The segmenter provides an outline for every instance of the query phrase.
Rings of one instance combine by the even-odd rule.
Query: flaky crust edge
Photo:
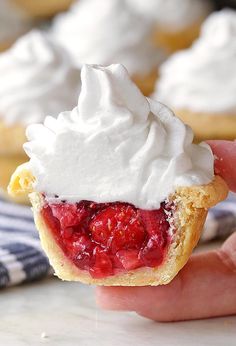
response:
[[[205,221],[208,209],[227,197],[228,190],[226,183],[217,175],[213,182],[204,186],[198,186],[179,188],[176,191],[170,198],[177,206],[174,223],[177,230],[174,236],[174,240],[169,247],[165,260],[162,265],[156,268],[144,268],[138,269],[114,276],[109,277],[102,279],[93,279],[90,274],[77,268],[70,260],[66,258],[61,248],[57,245],[51,232],[41,215],[41,210],[44,204],[44,200],[41,194],[33,191],[29,196],[32,204],[36,226],[39,231],[42,246],[49,258],[51,264],[55,271],[55,274],[61,279],[67,281],[79,281],[87,284],[91,284],[107,286],[144,286],[149,285],[154,286],[168,284],[177,274],[186,263],[198,241]]]

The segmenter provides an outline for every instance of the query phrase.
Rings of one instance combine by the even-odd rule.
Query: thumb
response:
[[[236,192],[236,141],[213,140],[207,142],[210,146],[215,156],[215,172],[216,174],[221,176],[226,182],[231,191]]]

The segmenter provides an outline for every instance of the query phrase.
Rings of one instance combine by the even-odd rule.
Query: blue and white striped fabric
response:
[[[32,213],[30,207],[18,205],[0,199],[0,288],[40,279],[53,273],[46,256],[41,248],[37,232],[35,228]],[[227,200],[214,208],[209,212],[202,238],[202,241],[209,241],[218,238],[225,238],[231,233],[236,230],[236,195],[231,194]]]
[[[201,240],[204,242],[217,239],[224,239],[236,230],[236,194],[230,193],[226,200],[210,210],[205,224],[204,229]]]
[[[0,199],[0,288],[43,278],[52,272],[47,258],[41,248],[37,232],[35,228],[31,210],[30,207],[13,204]]]

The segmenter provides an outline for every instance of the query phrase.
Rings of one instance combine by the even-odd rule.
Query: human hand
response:
[[[158,321],[175,321],[195,319],[229,315],[236,314],[236,231],[232,236],[227,239],[220,249],[199,254],[192,255],[185,267],[179,273],[171,283],[165,286],[161,286],[153,287],[149,286],[143,287],[97,287],[97,304],[104,309],[113,310],[134,311],[143,316]],[[236,141],[232,142],[226,141],[208,141],[216,157],[215,162],[215,170],[216,174],[222,176],[232,191],[236,192]]]

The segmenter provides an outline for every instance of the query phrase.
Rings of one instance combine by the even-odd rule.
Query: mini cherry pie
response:
[[[180,188],[164,202],[158,210],[142,210],[129,203],[116,202],[110,203],[96,203],[92,201],[79,201],[73,204],[65,201],[48,202],[45,195],[37,192],[32,192],[34,179],[25,164],[19,167],[11,179],[10,192],[17,195],[28,190],[33,207],[36,224],[39,231],[42,244],[58,277],[64,280],[80,281],[87,283],[101,285],[117,285],[134,286],[166,284],[170,282],[187,261],[199,239],[204,222],[209,208],[226,197],[227,191],[226,185],[220,177],[216,176],[213,182],[205,186],[197,186]]]

